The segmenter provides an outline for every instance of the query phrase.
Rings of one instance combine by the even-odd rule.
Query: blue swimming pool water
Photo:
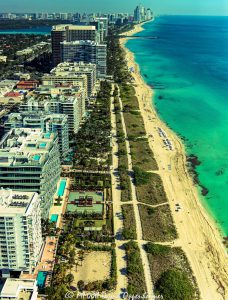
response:
[[[43,288],[45,287],[45,283],[46,279],[48,273],[47,272],[39,271],[37,277],[37,285],[39,288]]]
[[[58,218],[58,215],[56,214],[52,214],[50,220],[52,222],[57,222]]]
[[[66,185],[66,180],[64,179],[62,180],[61,180],[58,191],[57,195],[58,197],[62,197],[64,193]]]
[[[33,158],[35,161],[39,161],[40,157],[40,155],[34,155]]]
[[[40,143],[40,147],[43,148],[45,148],[47,144],[45,143]]]

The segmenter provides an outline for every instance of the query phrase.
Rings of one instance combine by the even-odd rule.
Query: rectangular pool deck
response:
[[[102,192],[88,191],[81,192],[77,191],[73,192],[70,192],[67,207],[67,211],[70,212],[76,212],[80,214],[86,213],[90,214],[95,213],[102,215],[104,211],[104,193]],[[86,198],[90,197],[94,200],[92,200],[92,205],[83,206],[73,202],[80,200],[78,199],[81,197]]]

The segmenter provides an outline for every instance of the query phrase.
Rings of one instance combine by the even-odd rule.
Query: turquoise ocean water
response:
[[[193,154],[197,156],[202,164],[196,168],[201,184],[209,190],[207,195],[201,198],[204,205],[217,223],[224,236],[228,236],[228,106],[228,17],[168,16],[160,16],[153,21],[144,25],[145,30],[136,35],[144,38],[128,40],[127,46],[135,55],[136,60],[140,67],[141,73],[148,84],[155,87],[154,105],[161,119],[182,138],[186,148],[187,154]],[[148,39],[148,37],[156,37],[156,39]]]

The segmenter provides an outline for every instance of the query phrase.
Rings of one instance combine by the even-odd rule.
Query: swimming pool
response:
[[[47,144],[48,143],[43,143],[45,142],[41,143],[40,143],[39,147],[40,145],[40,148],[45,148]]]
[[[58,197],[62,197],[64,194],[65,189],[66,185],[66,179],[62,179],[64,180],[61,180],[58,191],[57,195]]]
[[[37,277],[37,286],[40,288],[44,288],[45,286],[45,284],[46,278],[48,274],[47,272],[39,271]]]
[[[56,214],[52,214],[50,220],[52,222],[57,222],[58,218],[58,215]]]
[[[34,155],[33,158],[33,160],[38,161],[40,160],[40,155]]]

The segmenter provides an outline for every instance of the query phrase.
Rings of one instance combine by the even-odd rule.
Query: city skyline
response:
[[[111,4],[106,1],[102,0],[96,1],[97,2],[92,4],[90,0],[86,0],[79,4],[75,5],[74,0],[67,0],[67,3],[59,0],[55,0],[55,4],[53,7],[53,3],[41,0],[37,3],[32,3],[28,0],[24,0],[23,3],[19,2],[16,0],[10,0],[6,2],[8,3],[1,4],[1,12],[13,12],[18,13],[23,12],[27,13],[36,12],[44,12],[42,11],[51,12],[90,12],[94,11],[99,12],[113,13],[120,12],[127,13],[125,12],[131,13],[136,5],[140,4],[139,1],[125,1],[125,2],[118,0]],[[195,0],[190,3],[184,3],[179,0],[175,0],[171,2],[167,0],[158,3],[147,0],[140,3],[144,6],[152,8],[156,14],[177,14],[204,15],[221,15],[228,16],[228,5],[226,0],[220,0],[216,1],[216,3],[212,0],[207,0],[202,3]]]

